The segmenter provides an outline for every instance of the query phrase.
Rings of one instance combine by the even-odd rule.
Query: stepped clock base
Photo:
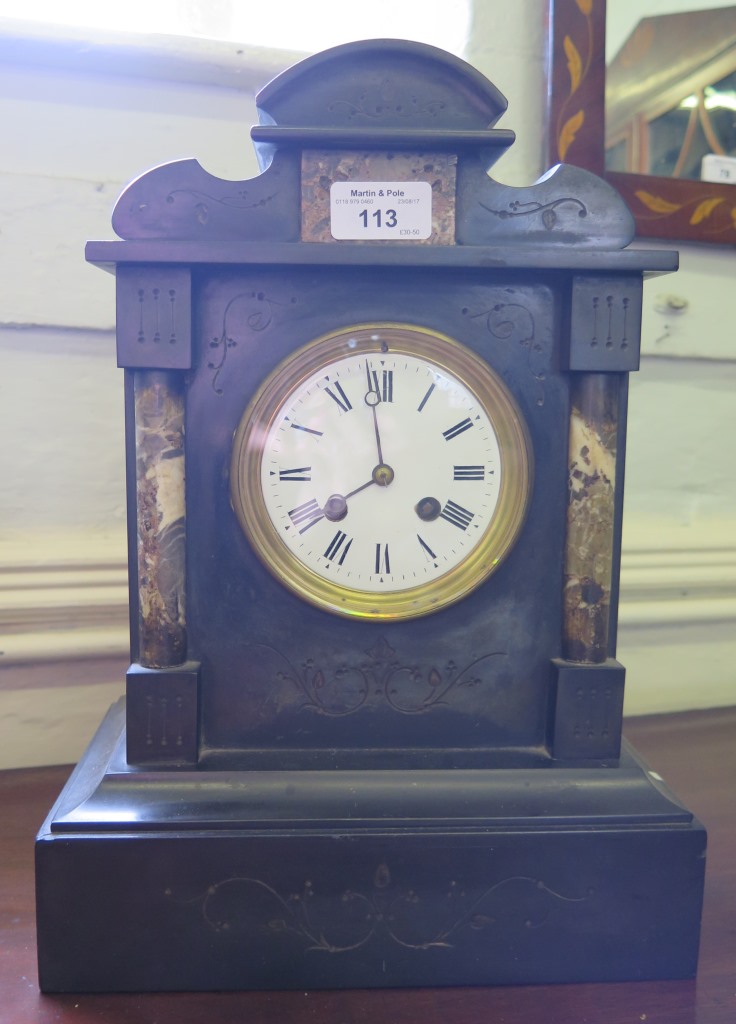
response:
[[[212,772],[139,770],[125,765],[124,705],[113,707],[36,839],[39,982],[45,992],[199,990],[517,984],[691,977],[696,971],[706,843],[704,829],[627,748],[619,767],[436,771]]]

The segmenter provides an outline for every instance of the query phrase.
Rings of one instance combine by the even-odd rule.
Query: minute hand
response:
[[[378,459],[379,465],[384,463],[377,414],[377,408],[381,400],[377,385],[374,388],[374,383],[371,378],[371,372],[368,360],[366,358],[366,373],[368,389],[364,397],[364,401],[371,409],[373,417],[375,438],[376,442]]]

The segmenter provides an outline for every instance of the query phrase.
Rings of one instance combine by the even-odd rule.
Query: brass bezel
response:
[[[516,540],[526,515],[532,484],[532,451],[523,418],[505,384],[481,357],[451,338],[433,330],[410,324],[378,322],[343,328],[320,337],[290,355],[266,378],[245,410],[234,436],[230,475],[231,503],[241,527],[261,561],[281,583],[312,605],[342,616],[379,620],[411,619],[432,613],[462,599],[486,580],[497,568]],[[262,494],[261,477],[262,445],[287,395],[315,372],[345,357],[382,351],[381,344],[388,344],[391,351],[422,358],[459,379],[483,406],[497,434],[501,459],[501,485],[496,509],[482,537],[463,562],[438,577],[419,586],[386,594],[353,589],[322,578],[298,560],[273,526]]]

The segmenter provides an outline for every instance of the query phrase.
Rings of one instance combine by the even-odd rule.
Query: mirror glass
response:
[[[736,182],[736,4],[708,0],[697,10],[697,0],[619,0],[606,6],[606,170],[717,182]]]

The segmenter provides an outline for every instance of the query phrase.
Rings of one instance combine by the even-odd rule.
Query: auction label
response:
[[[330,191],[330,224],[332,237],[339,240],[386,239],[410,241],[429,238],[432,232],[432,189],[429,182],[363,182],[350,181],[332,183]]]

